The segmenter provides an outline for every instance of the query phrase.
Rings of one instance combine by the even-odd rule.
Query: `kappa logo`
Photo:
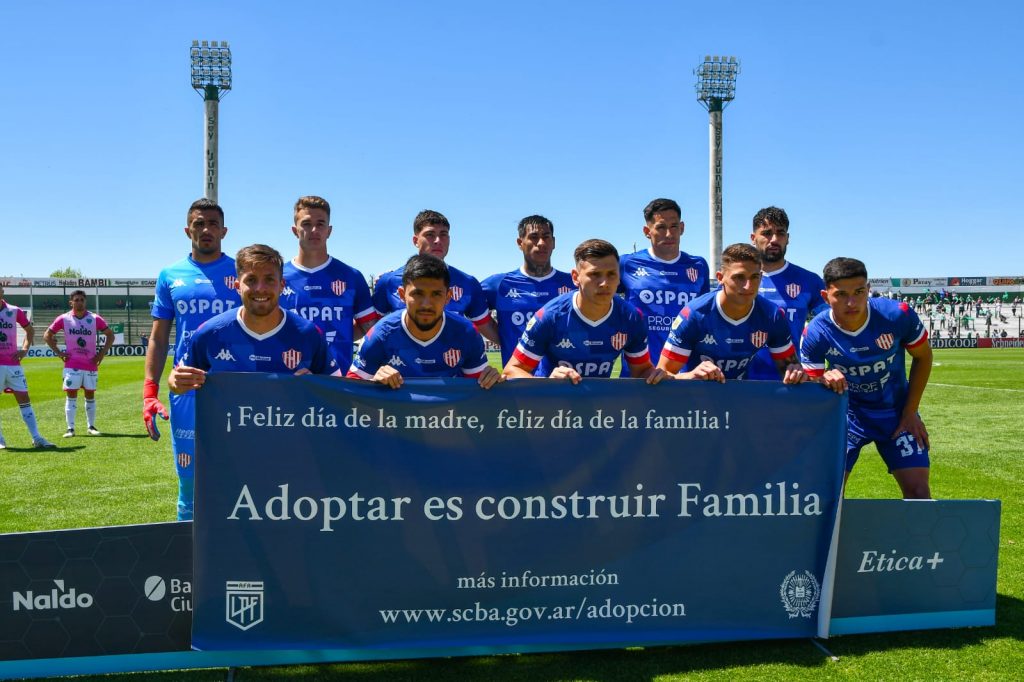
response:
[[[634,273],[634,277],[640,278],[649,276],[649,274],[645,267],[638,267]]]
[[[702,339],[701,343],[707,345],[717,345],[717,341],[713,335],[709,333]]]
[[[337,296],[341,296],[346,292],[347,286],[346,282],[342,280],[333,280],[330,286],[333,293]]]
[[[517,289],[513,288],[506,292],[505,296],[509,298],[516,299],[520,298],[522,295]]]
[[[295,295],[295,291],[289,286],[285,286],[282,290],[282,296],[290,296]]]
[[[169,286],[171,289],[183,286],[185,285],[184,281],[180,279],[175,279]]]
[[[302,353],[294,349],[290,349],[282,352],[282,361],[290,370],[294,370],[301,363],[302,357]]]
[[[453,301],[457,301],[461,300],[464,292],[463,288],[456,286],[452,286],[449,290],[451,293]]]
[[[825,353],[826,356],[840,357],[842,355],[839,350],[834,347],[830,347]]]
[[[796,283],[791,283],[786,285],[785,290],[790,298],[794,298],[798,297],[802,289],[800,285]]]
[[[457,349],[448,349],[442,356],[446,365],[453,368],[458,366],[461,359],[461,351]]]
[[[786,575],[780,587],[780,598],[785,609],[791,619],[797,617],[810,618],[817,605],[820,595],[820,586],[815,576],[810,572],[805,570],[802,574],[792,571]]]
[[[891,333],[886,333],[880,335],[875,341],[876,345],[881,348],[885,350],[891,349],[893,345],[894,341],[894,335]]]
[[[236,360],[228,348],[222,348],[214,357],[218,360],[225,361],[229,361],[233,362]]]
[[[628,335],[623,332],[618,332],[611,337],[611,345],[616,351],[620,351],[626,344],[628,340]]]
[[[751,333],[751,342],[754,347],[759,348],[763,347],[767,340],[767,331],[759,330]]]
[[[692,267],[688,267],[686,271],[687,278],[692,282],[696,282],[699,276],[699,273],[697,269]]]
[[[387,364],[394,367],[399,367],[406,366],[402,359],[398,355],[394,355],[388,360]]]
[[[226,581],[226,607],[225,618],[227,622],[243,631],[247,630],[262,622],[264,617],[264,581]]]
[[[225,276],[224,279],[225,286],[231,289],[235,288],[237,281],[237,277],[233,276]]]
[[[567,338],[564,338],[558,342],[555,346],[557,348],[566,349],[575,348],[574,344]]]

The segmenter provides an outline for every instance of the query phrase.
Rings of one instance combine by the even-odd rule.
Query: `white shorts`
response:
[[[81,388],[91,391],[95,391],[98,384],[98,371],[91,371],[76,369],[69,369],[65,368],[63,371],[63,390],[77,390]]]
[[[14,392],[27,392],[27,383],[25,377],[24,370],[21,365],[0,365],[0,390],[4,390],[8,389]]]

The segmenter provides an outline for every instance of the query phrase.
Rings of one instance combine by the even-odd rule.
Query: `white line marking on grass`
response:
[[[934,386],[958,388],[971,389],[987,391],[995,391],[1021,393],[1024,393],[1024,389],[1017,389],[993,387],[987,387],[966,385],[954,384],[949,384],[933,382],[929,382],[928,386]]]

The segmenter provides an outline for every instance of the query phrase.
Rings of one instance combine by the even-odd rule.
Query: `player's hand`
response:
[[[720,383],[725,383],[724,372],[713,362],[706,360],[701,362],[698,366],[689,372],[677,375],[678,378],[708,381],[716,381]]]
[[[786,367],[783,378],[783,384],[798,384],[807,381],[809,377],[807,375],[804,371],[801,365],[795,363]]]
[[[479,386],[485,389],[488,389],[497,383],[505,381],[505,377],[499,372],[489,365],[481,374],[478,380]]]
[[[160,439],[160,433],[157,426],[157,415],[166,421],[169,417],[168,411],[158,399],[158,385],[154,381],[147,379],[144,383],[143,417],[146,430],[150,438],[155,441]]]
[[[171,369],[168,379],[168,383],[171,391],[177,394],[185,393],[191,390],[201,388],[205,382],[206,372],[202,370],[184,365],[178,365]]]
[[[671,376],[670,374],[663,369],[656,367],[652,367],[650,371],[645,378],[645,382],[649,385],[654,385]]]
[[[20,349],[17,353],[18,360],[19,362],[24,359],[27,355],[28,351],[24,349]]]
[[[821,383],[828,388],[841,395],[846,391],[847,387],[846,376],[839,370],[833,369],[825,372],[821,378]]]
[[[394,389],[401,387],[404,381],[403,377],[397,369],[390,365],[383,365],[376,372],[372,380]]]
[[[562,366],[558,366],[553,370],[549,376],[549,378],[556,379],[569,379],[574,385],[579,383],[582,378],[581,376],[574,368]]]
[[[899,423],[890,438],[894,439],[902,433],[907,431],[923,448],[930,448],[929,436],[924,424],[920,417],[916,412],[903,414]]]
[[[97,352],[92,359],[92,362],[98,367],[102,362],[106,355],[100,352]],[[66,360],[66,353],[65,355],[65,362]]]
[[[311,374],[311,371],[307,368],[301,368],[297,370],[296,370],[293,375],[296,376],[301,376]]]

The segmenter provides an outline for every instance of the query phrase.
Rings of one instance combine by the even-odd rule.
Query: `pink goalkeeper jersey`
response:
[[[63,330],[65,335],[65,344],[68,358],[64,365],[68,369],[77,369],[89,371],[97,371],[98,367],[93,361],[97,351],[98,334],[107,329],[107,324],[101,316],[87,311],[83,318],[78,318],[71,311],[57,317],[49,327],[50,332],[56,333]]]
[[[0,365],[4,366],[19,365],[18,350],[17,327],[29,325],[28,317],[22,309],[0,300],[4,304],[0,311]]]

